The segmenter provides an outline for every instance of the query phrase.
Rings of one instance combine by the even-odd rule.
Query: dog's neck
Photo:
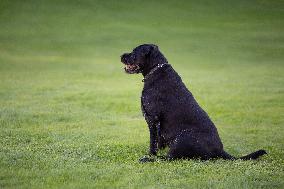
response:
[[[168,65],[170,64],[163,63],[162,64],[158,64],[154,67],[145,75],[143,80],[141,81],[143,82],[148,79],[150,75],[151,75],[159,69],[167,65]]]

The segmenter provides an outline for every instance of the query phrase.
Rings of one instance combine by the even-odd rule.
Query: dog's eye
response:
[[[135,54],[131,54],[130,57],[132,60],[135,60],[136,58]]]

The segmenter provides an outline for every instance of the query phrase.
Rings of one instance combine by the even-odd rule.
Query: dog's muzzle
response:
[[[124,70],[126,71],[124,72],[131,74],[136,73],[140,73],[140,69],[139,65],[135,64],[134,65],[134,61],[135,57],[129,53],[123,53],[125,54],[121,55],[121,61],[125,66]]]

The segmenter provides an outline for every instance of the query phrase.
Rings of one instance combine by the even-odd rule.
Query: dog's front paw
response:
[[[144,156],[139,159],[140,164],[141,163],[153,162],[156,160],[152,157],[147,155]]]
[[[157,149],[150,149],[149,152],[149,156],[156,156],[157,154]]]

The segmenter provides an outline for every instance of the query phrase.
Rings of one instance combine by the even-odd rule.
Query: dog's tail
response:
[[[239,159],[246,160],[256,159],[261,156],[265,154],[266,154],[268,153],[264,150],[263,149],[256,151],[245,156],[240,157]]]
[[[221,155],[222,158],[224,159],[235,160],[239,159],[244,160],[253,160],[258,158],[263,155],[267,154],[267,152],[266,151],[261,149],[261,150],[256,151],[247,155],[237,158],[232,156],[226,152],[224,151]]]

